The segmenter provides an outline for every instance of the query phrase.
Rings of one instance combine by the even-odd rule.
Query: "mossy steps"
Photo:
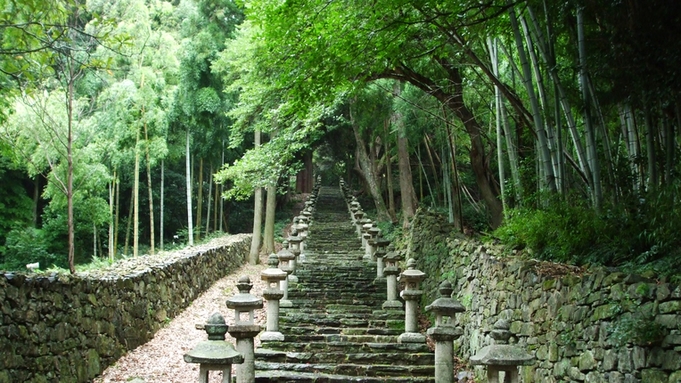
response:
[[[399,344],[396,339],[404,330],[404,311],[383,311],[381,307],[387,298],[385,281],[376,281],[376,265],[361,260],[364,252],[342,195],[338,188],[322,187],[319,193],[313,222],[310,227],[304,251],[304,261],[300,262],[296,272],[298,283],[289,285],[289,299],[294,307],[280,309],[279,329],[286,338],[281,342],[266,342],[256,350],[256,382],[413,382],[434,382],[433,354],[425,344]]]

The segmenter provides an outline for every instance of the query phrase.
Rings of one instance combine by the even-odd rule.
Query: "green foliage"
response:
[[[493,233],[506,244],[518,248],[530,247],[536,257],[548,260],[581,264],[598,264],[612,266],[623,266],[630,271],[639,271],[650,270],[657,274],[666,275],[676,274],[681,262],[681,238],[677,235],[681,231],[680,208],[678,204],[679,190],[678,186],[649,192],[642,198],[613,206],[606,206],[600,214],[592,208],[574,200],[553,201],[541,210],[529,209],[516,209],[511,211],[505,225]]]
[[[667,331],[664,326],[655,321],[655,316],[652,312],[646,311],[638,310],[633,313],[625,313],[619,316],[617,320],[612,324],[608,338],[613,345],[617,347],[624,347],[628,344],[633,344],[646,347],[659,345],[667,334]]]
[[[59,258],[49,251],[49,243],[44,231],[28,227],[26,228],[17,228],[12,230],[7,234],[4,255],[4,261],[0,268],[11,270],[25,270],[25,264],[39,262],[42,270],[55,264],[62,266],[66,266],[66,257]]]

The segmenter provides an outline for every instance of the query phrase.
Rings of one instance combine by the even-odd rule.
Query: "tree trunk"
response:
[[[155,234],[154,215],[153,198],[153,194],[151,174],[151,169],[149,147],[148,130],[146,120],[144,123],[144,128],[146,147],[146,153],[147,181],[149,204],[150,235],[150,255],[155,255]]]
[[[520,32],[514,7],[509,7],[509,18],[518,51],[522,69],[523,82],[530,102],[533,120],[538,141],[539,155],[543,172],[545,176],[542,180],[543,185],[551,192],[557,191],[550,150],[546,131],[540,108],[532,81],[532,75],[530,65],[528,61]]]
[[[223,229],[223,224],[224,204],[224,198],[222,198],[222,196],[224,192],[224,183],[220,183],[220,204],[219,225],[219,229],[222,233]],[[221,166],[223,166],[225,162],[225,156],[224,141],[223,139],[222,146]]]
[[[392,122],[396,125],[397,130],[399,178],[402,214],[403,220],[402,226],[405,230],[409,228],[410,221],[413,217],[415,213],[415,200],[416,200],[409,157],[408,140],[406,132],[406,127],[402,113],[397,111],[393,111]],[[393,93],[394,97],[399,97],[401,93],[401,84],[397,81],[393,88]]]
[[[194,246],[193,227],[193,216],[192,199],[191,176],[191,168],[190,145],[190,133],[189,128],[187,128],[186,137],[186,188],[188,224],[188,246]]]
[[[206,219],[205,232],[206,236],[208,235],[210,227],[211,208],[212,188],[213,183],[212,178],[213,170],[212,163],[209,169],[209,186],[208,195],[207,208]]]
[[[40,175],[36,175],[34,181],[33,204],[33,209],[32,220],[33,228],[37,228],[38,226],[39,213],[40,191]]]
[[[530,7],[528,7],[528,12],[533,25],[536,38],[539,42],[537,46],[544,61],[547,66],[556,90],[556,96],[560,101],[561,106],[566,119],[567,126],[576,152],[579,164],[575,169],[581,172],[581,176],[585,180],[588,187],[591,187],[592,177],[585,150],[573,116],[571,107],[564,90],[559,76],[558,75],[554,57],[547,51],[551,50],[549,45],[545,50],[546,44],[540,29],[536,18]],[[568,154],[563,153],[564,157]]]
[[[657,162],[655,146],[655,138],[656,134],[650,111],[650,105],[646,102],[644,106],[644,119],[646,130],[646,148],[647,152],[648,182],[648,189],[652,190],[656,188],[658,184]]]
[[[113,242],[114,256],[117,251],[118,239],[119,226],[120,208],[121,208],[120,203],[120,181],[117,174],[115,178],[115,183],[116,205],[114,229],[113,238]]]
[[[196,239],[200,241],[201,234],[200,232],[202,227],[202,223],[203,193],[203,166],[204,162],[202,156],[199,161],[198,182],[197,210],[197,214],[196,225],[197,228]]]
[[[140,155],[139,147],[140,133],[140,129],[137,127],[135,150],[134,174],[133,187],[134,200],[133,211],[133,257],[137,257],[139,249],[139,177]]]
[[[131,193],[130,203],[128,206],[131,208],[129,208],[127,224],[126,229],[126,234],[124,244],[124,254],[128,256],[129,240],[132,223],[133,211],[132,207],[134,205],[135,197],[134,189]]]
[[[388,204],[388,213],[391,218],[391,222],[396,222],[396,213],[394,193],[394,189],[392,171],[392,155],[390,146],[389,133],[389,121],[387,118],[384,122],[384,136],[386,159],[386,168]]]
[[[159,233],[159,246],[161,252],[164,248],[164,161],[162,158],[161,163],[160,198],[160,202]]]
[[[439,64],[448,72],[452,92],[446,92],[431,80],[403,66],[398,68],[393,75],[389,76],[394,78],[408,81],[434,97],[449,108],[463,124],[471,140],[470,153],[471,166],[482,197],[487,207],[490,218],[490,225],[494,230],[502,223],[503,213],[503,207],[499,199],[494,176],[488,166],[488,162],[485,153],[485,146],[482,140],[484,133],[474,114],[465,104],[463,96],[463,81],[459,68],[448,63],[443,59],[439,59]]]
[[[66,187],[67,209],[68,254],[68,259],[69,269],[71,274],[75,274],[75,227],[73,199],[73,173],[74,173],[73,158],[73,101],[75,89],[74,88],[75,75],[72,66],[69,67],[70,73],[68,86],[67,105],[67,123],[68,127],[67,136],[67,180]]]
[[[365,183],[368,187],[376,208],[377,214],[376,219],[380,221],[388,221],[390,217],[384,202],[379,183],[378,176],[376,173],[375,164],[372,163],[367,152],[365,143],[361,136],[360,132],[353,115],[351,106],[350,111],[350,119],[356,141],[356,162],[355,169],[365,181]]]
[[[249,263],[253,265],[257,264],[259,260],[259,253],[261,241],[262,211],[263,206],[262,195],[262,188],[258,187],[255,189],[254,206],[254,214],[253,227],[252,240],[249,255]],[[255,148],[258,148],[261,144],[261,133],[259,129],[256,129],[254,134],[255,142]]]
[[[220,197],[219,196],[219,189],[217,184],[215,184],[213,202],[214,200],[213,207],[213,230],[214,232],[218,230],[218,201]]]
[[[463,220],[461,196],[461,186],[459,180],[458,171],[456,161],[456,147],[452,133],[448,123],[446,125],[447,141],[448,144],[451,172],[449,172],[451,178],[450,187],[450,204],[452,211],[452,215],[454,226],[459,232],[463,232]]]
[[[584,112],[584,119],[586,132],[587,146],[587,157],[592,176],[592,198],[595,209],[600,211],[602,203],[602,195],[600,173],[600,168],[598,158],[596,139],[591,117],[591,110],[590,106],[587,73],[586,53],[584,36],[583,15],[583,6],[577,6],[577,24],[578,44],[579,60],[580,64],[579,79],[581,89]]]
[[[266,209],[263,245],[263,252],[268,255],[275,252],[274,243],[274,229],[275,223],[276,201],[276,181],[271,181],[273,184],[268,185],[266,189],[267,193],[266,202]]]
[[[109,225],[108,232],[108,257],[109,261],[113,261],[115,256],[114,248],[113,244],[114,242],[114,202],[115,186],[116,172],[114,171],[112,179],[108,186],[109,196],[109,217],[108,221]]]
[[[431,167],[434,178],[434,185],[435,195],[432,195],[433,201],[434,199],[435,206],[439,206],[439,193],[440,187],[436,169],[437,169],[433,156],[430,137],[427,133],[424,137],[424,143],[426,147],[426,151],[429,159],[429,163]],[[449,122],[445,121],[445,129],[448,123]],[[443,116],[445,116],[444,111],[443,107]]]

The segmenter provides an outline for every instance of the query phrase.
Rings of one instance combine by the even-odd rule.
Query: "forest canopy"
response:
[[[483,233],[517,248],[530,247],[539,258],[583,264],[624,265],[663,274],[680,266],[679,182],[681,141],[681,4],[664,0],[464,1],[455,2],[386,0],[362,1],[183,0],[51,1],[3,0],[0,28],[0,212],[0,263],[11,269],[36,260],[63,265],[86,261],[92,256],[127,254],[154,250],[176,236],[192,244],[195,233],[249,231],[262,189],[272,198],[295,188],[289,180],[311,169],[329,184],[343,178],[373,203],[375,217],[398,229],[407,227],[418,208],[441,211],[459,231]]]

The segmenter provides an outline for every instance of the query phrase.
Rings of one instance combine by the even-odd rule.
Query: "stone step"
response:
[[[338,342],[361,343],[388,343],[397,342],[398,335],[374,335],[370,334],[356,335],[334,334],[309,334],[311,333],[297,335],[295,334],[286,334],[283,330],[282,332],[285,336],[285,341],[288,341],[296,343],[307,342],[319,342],[323,343]]]
[[[430,353],[417,352],[413,353],[400,353],[392,352],[388,353],[376,352],[353,353],[337,352],[306,352],[284,351],[262,348],[255,353],[256,360],[272,363],[288,363],[292,364],[305,363],[332,363],[375,364],[379,365],[389,363],[393,365],[407,365],[432,366],[434,362],[434,355]]]
[[[284,370],[310,373],[319,373],[341,375],[346,375],[360,377],[396,377],[400,376],[404,377],[408,376],[412,377],[419,376],[434,376],[434,366],[381,364],[327,363],[273,363],[260,361],[256,359],[256,369],[261,371],[272,370],[280,371]]]
[[[335,327],[303,326],[280,327],[281,332],[286,335],[322,334],[360,335],[399,335],[404,331],[404,326],[402,322],[402,326],[395,326],[395,328],[377,327]]]
[[[404,313],[396,311],[382,315],[382,319],[373,314],[369,319],[364,315],[328,314],[323,312],[309,313],[300,313],[295,310],[296,315],[282,315],[279,322],[281,328],[294,324],[311,326],[330,327],[375,327],[402,328],[404,325]]]
[[[404,310],[385,311],[380,308],[387,299],[386,280],[376,280],[376,263],[364,259],[365,252],[345,200],[338,188],[321,187],[317,198],[317,202],[302,256],[296,270],[297,283],[289,284],[289,299],[294,307],[280,307],[279,329],[286,339],[280,342],[264,342],[256,352],[256,382],[415,382],[434,382],[434,355],[426,344],[397,343],[397,337],[404,332]]]
[[[302,352],[331,352],[335,351],[349,353],[360,353],[373,352],[382,353],[389,352],[412,353],[427,353],[431,351],[425,343],[375,343],[371,342],[359,343],[344,341],[320,343],[285,341],[281,342],[267,342],[262,346],[272,350]]]
[[[255,382],[258,383],[340,383],[352,382],[373,383],[391,382],[400,383],[432,383],[435,379],[428,377],[398,377],[394,376],[390,377],[361,377],[341,375],[334,375],[318,373],[310,373],[283,371],[270,370],[266,371],[257,371]]]

